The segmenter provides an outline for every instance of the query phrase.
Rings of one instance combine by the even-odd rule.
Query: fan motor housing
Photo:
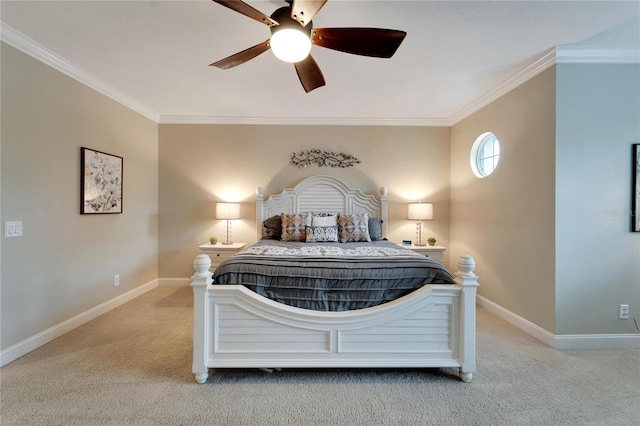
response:
[[[302,32],[310,36],[313,25],[311,20],[306,26],[303,26],[291,17],[291,6],[286,6],[280,8],[273,12],[273,14],[269,17],[279,23],[279,25],[273,26],[271,27],[271,31],[272,35],[276,32],[282,29],[294,29]]]

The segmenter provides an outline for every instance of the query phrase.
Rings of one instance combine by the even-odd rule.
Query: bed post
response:
[[[262,238],[262,220],[267,218],[264,218],[263,206],[264,198],[264,191],[263,187],[258,187],[256,190],[256,218],[257,242]]]
[[[193,359],[192,371],[195,375],[196,382],[202,384],[208,379],[208,369],[206,365],[208,343],[209,337],[207,323],[209,305],[206,292],[207,286],[212,283],[212,274],[209,270],[211,266],[211,260],[207,254],[201,254],[196,257],[193,265],[196,272],[192,277],[192,285],[194,297]]]
[[[475,351],[476,290],[479,285],[478,278],[473,272],[476,266],[475,261],[471,255],[461,255],[458,261],[458,271],[456,274],[456,282],[462,287],[460,316],[460,345],[461,359],[460,376],[463,382],[470,382],[473,374],[476,370]]]
[[[386,187],[381,187],[379,190],[381,206],[381,210],[380,214],[382,219],[382,225],[381,223],[382,231],[382,236],[385,237],[387,236],[388,208],[388,191]]]

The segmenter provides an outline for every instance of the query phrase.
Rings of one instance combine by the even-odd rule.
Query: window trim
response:
[[[498,166],[501,154],[500,149],[500,144],[499,140],[493,132],[485,132],[476,138],[470,152],[470,166],[475,176],[482,179],[492,174]],[[498,145],[498,154],[496,155],[488,156],[484,158],[480,158],[484,148],[490,141]],[[496,158],[494,167],[490,172],[486,172],[481,162],[487,158]]]

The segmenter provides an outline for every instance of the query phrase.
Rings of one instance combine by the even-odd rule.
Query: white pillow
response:
[[[322,216],[318,216],[314,215],[312,219],[312,226],[330,227],[338,225],[337,224],[337,219],[335,215]]]

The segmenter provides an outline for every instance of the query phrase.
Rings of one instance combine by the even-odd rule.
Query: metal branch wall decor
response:
[[[360,160],[350,154],[331,152],[333,151],[322,151],[318,149],[312,149],[290,154],[291,158],[290,163],[301,169],[310,165],[315,164],[320,167],[334,167],[344,168],[353,166],[360,163]]]

